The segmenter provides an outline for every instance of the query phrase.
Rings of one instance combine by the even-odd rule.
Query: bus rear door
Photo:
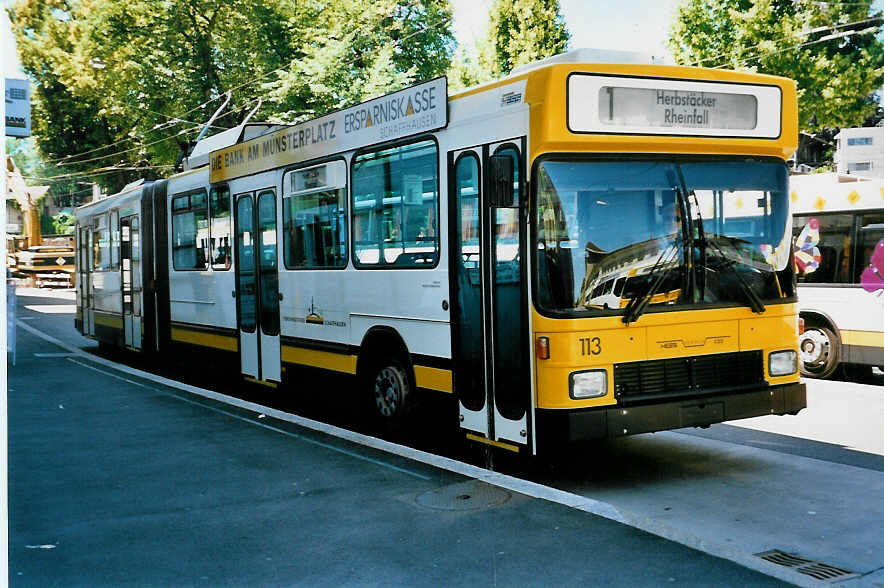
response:
[[[278,273],[277,220],[276,194],[271,188],[255,192],[239,194],[235,198],[236,268],[236,284],[237,316],[241,365],[241,372],[245,375],[261,381],[279,382],[281,373],[280,346],[280,329]]]

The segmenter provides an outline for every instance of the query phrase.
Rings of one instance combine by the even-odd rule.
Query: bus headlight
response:
[[[769,376],[782,376],[794,374],[797,370],[797,353],[793,350],[781,351],[771,353],[769,357]]]
[[[600,397],[605,395],[607,391],[607,372],[604,370],[587,370],[589,371],[573,372],[569,375],[569,394],[572,399],[583,399]]]

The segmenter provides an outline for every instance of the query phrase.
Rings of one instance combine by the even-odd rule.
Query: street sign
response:
[[[6,78],[5,83],[5,135],[11,137],[29,137],[31,133],[30,81],[26,80]]]

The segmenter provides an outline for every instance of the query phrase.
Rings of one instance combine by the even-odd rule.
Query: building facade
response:
[[[836,136],[836,148],[834,158],[836,170],[839,174],[847,174],[872,178],[884,178],[884,127],[843,128]]]

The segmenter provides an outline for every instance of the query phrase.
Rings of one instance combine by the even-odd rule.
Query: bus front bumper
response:
[[[607,407],[574,411],[548,410],[538,410],[538,437],[571,442],[615,437],[689,427],[702,427],[721,422],[766,415],[796,414],[807,406],[805,383],[796,383],[778,386],[771,386],[760,390],[733,394],[674,400],[636,406]]]

